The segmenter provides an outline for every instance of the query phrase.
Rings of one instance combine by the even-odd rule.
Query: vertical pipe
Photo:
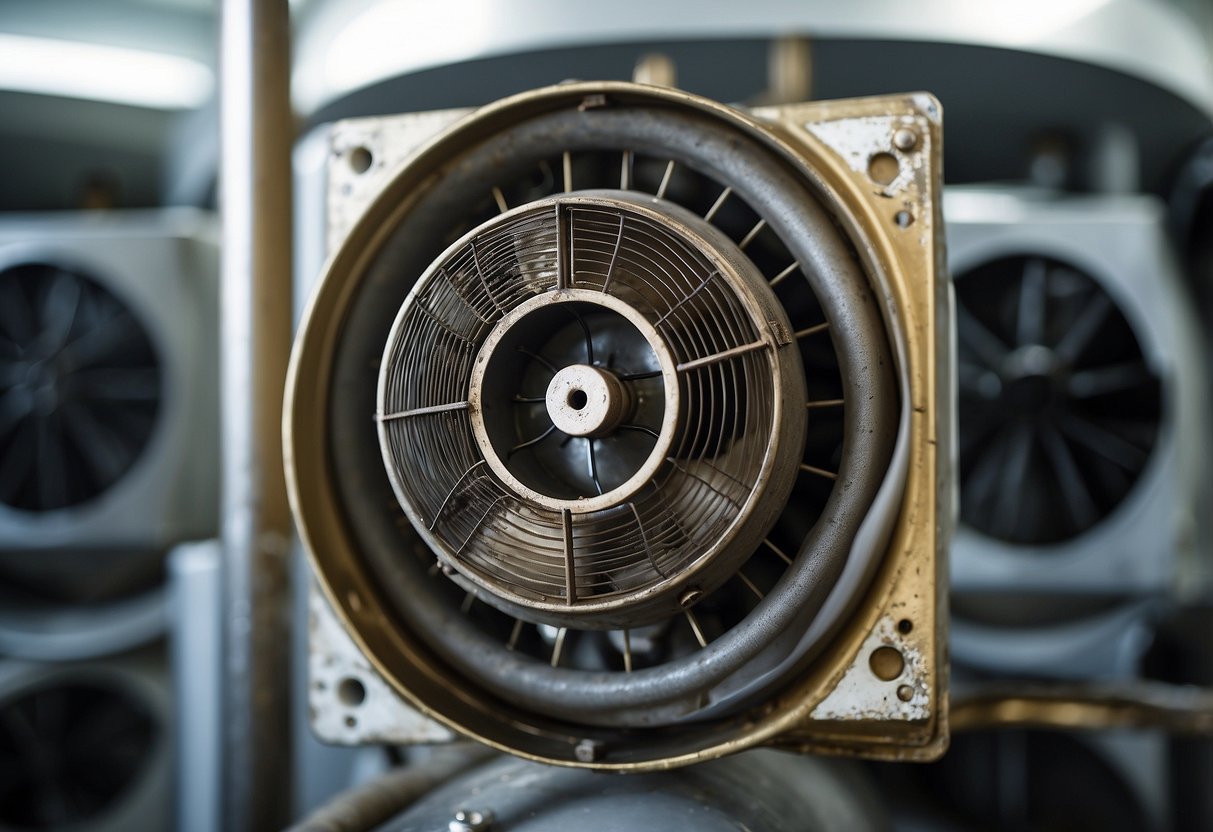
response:
[[[223,230],[221,348],[223,438],[224,658],[223,828],[228,832],[279,830],[289,822],[292,781],[289,686],[289,559],[290,521],[282,468],[280,423],[291,326],[291,222],[290,163],[293,128],[289,100],[289,16],[287,0],[223,0],[221,17],[221,160],[220,193]]]
[[[172,627],[170,639],[173,675],[173,693],[179,718],[177,722],[177,783],[176,832],[221,832],[223,825],[220,813],[220,766],[222,754],[222,626],[216,614],[222,600],[222,551],[219,542],[211,540],[178,546],[170,554],[168,562]]]

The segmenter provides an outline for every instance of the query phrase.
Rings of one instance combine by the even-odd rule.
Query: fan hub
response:
[[[616,374],[604,369],[584,364],[575,364],[564,368],[554,375],[545,395],[548,416],[557,429],[570,436],[599,438],[613,433],[630,411],[631,397]]]
[[[1041,345],[1026,345],[1012,352],[1007,358],[1002,371],[1003,399],[1016,414],[1029,416],[1041,413],[1054,404],[1062,391],[1064,369],[1053,350]]]

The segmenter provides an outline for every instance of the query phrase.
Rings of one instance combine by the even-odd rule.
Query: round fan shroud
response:
[[[376,664],[411,701],[445,723],[501,748],[552,762],[573,764],[569,736],[628,736],[612,753],[619,765],[645,764],[731,741],[740,709],[754,698],[788,682],[788,674],[756,676],[806,628],[824,603],[888,468],[900,408],[886,331],[870,278],[799,156],[771,132],[734,110],[675,91],[609,83],[562,85],[491,105],[429,145],[380,192],[329,265],[293,355],[289,398],[288,467],[296,517],[331,597]],[[805,368],[808,429],[792,492],[767,537],[758,540],[743,567],[719,590],[692,599],[684,614],[646,626],[608,631],[535,623],[499,610],[426,544],[406,515],[383,510],[397,504],[376,432],[365,429],[385,346],[402,299],[450,244],[510,208],[562,193],[619,189],[679,205],[721,229],[763,275],[789,317]],[[802,670],[831,631],[828,626],[797,660]],[[678,726],[708,704],[716,708],[691,730]],[[830,611],[830,622],[854,609],[849,602]]]

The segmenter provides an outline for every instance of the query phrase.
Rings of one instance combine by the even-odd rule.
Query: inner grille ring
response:
[[[786,504],[802,454],[806,410],[803,373],[787,319],[761,275],[724,234],[677,206],[621,193],[540,200],[500,216],[457,242],[427,270],[400,309],[381,364],[378,423],[385,465],[403,509],[444,566],[455,571],[482,600],[528,620],[598,629],[638,628],[674,616],[733,576]]]

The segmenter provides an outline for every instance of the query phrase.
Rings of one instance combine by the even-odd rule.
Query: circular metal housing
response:
[[[687,599],[714,590],[735,574],[784,507],[797,475],[805,428],[805,382],[786,316],[759,271],[722,232],[676,205],[619,194],[548,198],[517,208],[471,231],[434,262],[405,299],[388,340],[379,376],[379,433],[386,470],[405,513],[440,560],[485,601],[530,621],[615,630],[653,624],[680,612]]]
[[[497,748],[555,764],[630,769],[688,762],[761,742],[775,731],[775,714],[750,709],[795,685],[854,609],[864,582],[841,582],[842,572],[870,575],[888,540],[867,525],[889,468],[901,410],[887,330],[864,254],[867,215],[850,214],[813,173],[813,162],[772,129],[730,108],[673,90],[618,83],[566,84],[518,96],[481,109],[421,149],[380,191],[334,255],[302,326],[288,383],[286,457],[294,514],[330,601],[376,669],[421,712]],[[639,570],[584,589],[580,557],[594,551],[581,525],[599,515],[606,534],[633,536],[620,550]],[[472,254],[471,240],[530,218],[543,227],[516,228],[500,245],[511,279],[500,285],[483,263],[493,252],[477,241],[471,271],[435,267]],[[602,214],[598,235],[559,259],[561,220],[590,208]],[[686,486],[686,502],[638,524],[633,508],[653,497],[653,481]],[[652,248],[621,270],[631,218],[649,223],[649,241],[682,249],[677,259]],[[539,540],[545,588],[521,582],[523,557]],[[696,266],[666,294],[640,275],[677,273],[679,261]],[[586,445],[620,442],[598,471],[599,495]],[[571,412],[595,391],[606,398],[589,410],[593,425],[574,425]],[[548,439],[520,448],[560,420],[569,427],[569,446]],[[446,309],[433,305],[438,288],[488,300],[478,305],[446,294]],[[597,239],[596,267],[573,267]],[[666,577],[648,561],[654,539],[672,544],[655,557]],[[573,569],[566,568],[566,529],[571,531]],[[652,433],[620,428],[642,418]],[[461,477],[487,492],[468,494]],[[525,547],[506,535],[528,534]]]

